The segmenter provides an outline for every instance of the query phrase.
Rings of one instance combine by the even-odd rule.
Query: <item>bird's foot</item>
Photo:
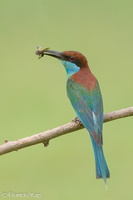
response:
[[[82,125],[82,123],[77,116],[76,118],[72,119],[72,123],[73,122],[79,125]]]

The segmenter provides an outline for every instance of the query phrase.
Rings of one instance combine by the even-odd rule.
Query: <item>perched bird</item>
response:
[[[78,117],[82,123],[89,133],[91,139],[94,152],[96,168],[96,178],[102,178],[106,185],[106,178],[110,178],[110,173],[105,159],[102,147],[103,142],[102,138],[103,116],[103,105],[102,98],[98,81],[92,73],[88,65],[87,60],[84,55],[76,51],[69,51],[59,52],[45,49],[42,51],[37,51],[36,54],[38,54],[41,58],[41,56],[48,55],[56,58],[59,59],[64,66],[67,74],[67,94],[74,109]]]

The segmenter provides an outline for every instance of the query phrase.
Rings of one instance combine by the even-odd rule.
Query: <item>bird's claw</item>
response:
[[[82,123],[77,116],[76,118],[72,119],[72,123],[73,122],[79,125],[82,125]]]

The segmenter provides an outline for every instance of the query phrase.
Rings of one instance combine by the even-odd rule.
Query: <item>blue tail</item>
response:
[[[102,146],[99,146],[91,137],[94,153],[95,158],[96,170],[96,178],[102,178],[106,184],[106,178],[109,178],[110,177],[110,173],[105,159],[103,151]]]

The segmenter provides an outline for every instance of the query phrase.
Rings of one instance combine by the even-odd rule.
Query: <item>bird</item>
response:
[[[86,58],[82,53],[75,51],[65,51],[61,52],[50,50],[47,48],[41,51],[39,50],[35,53],[40,56],[39,57],[39,58],[45,56],[43,55],[47,55],[59,59],[64,66],[66,71],[67,76],[67,80],[66,85],[67,95],[78,118],[82,123],[83,125],[87,130],[90,135],[91,140],[93,148],[95,160],[96,176],[97,180],[98,179],[102,178],[104,180],[105,184],[107,184],[107,180],[110,176],[110,172],[104,155],[103,148],[103,139],[102,135],[103,123],[103,102],[99,84],[96,78],[91,71],[89,67],[88,62]]]

